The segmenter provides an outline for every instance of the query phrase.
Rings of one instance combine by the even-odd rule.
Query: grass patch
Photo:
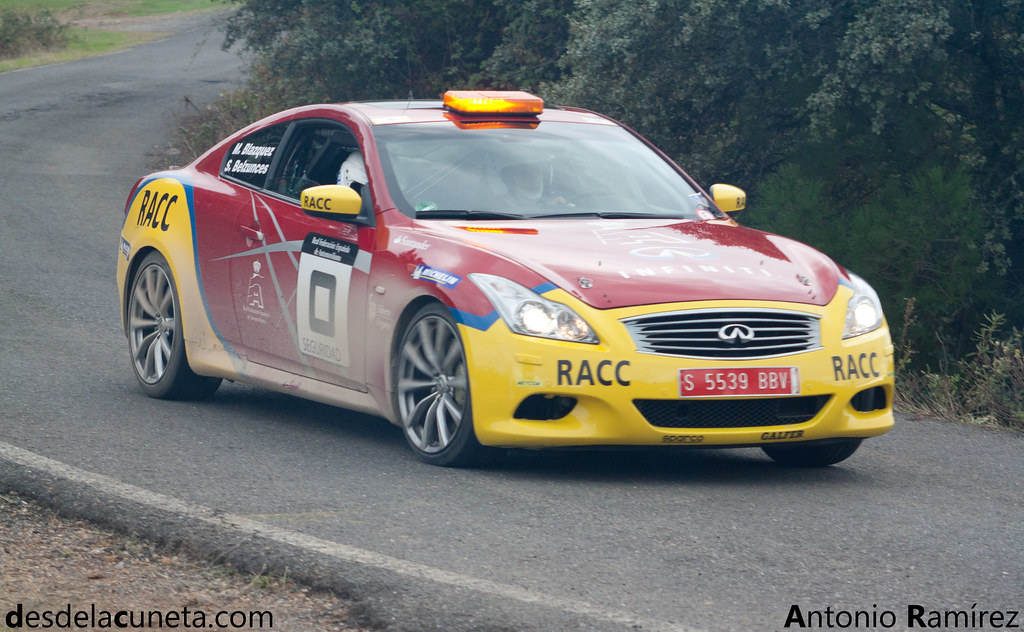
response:
[[[47,10],[66,19],[80,19],[84,17],[136,17],[228,7],[228,0],[107,0],[95,1],[69,0],[0,0],[0,9],[11,9],[33,13]]]
[[[67,46],[68,39],[68,27],[55,18],[48,12],[32,14],[8,9],[0,9],[0,58],[9,58],[28,53],[61,49]]]
[[[134,31],[87,28],[83,26],[93,20],[114,20],[225,8],[230,5],[228,0],[101,0],[95,1],[69,0],[0,0],[0,72],[48,64],[66,62],[128,48],[160,38],[167,34],[148,31]]]
[[[124,49],[163,37],[166,34],[150,32],[133,32],[105,31],[86,29],[69,29],[67,49],[44,51],[8,59],[0,59],[0,72],[42,65],[66,62]]]

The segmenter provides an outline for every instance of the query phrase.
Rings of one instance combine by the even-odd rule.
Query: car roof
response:
[[[487,115],[475,115],[459,114],[449,111],[440,100],[398,100],[394,101],[372,101],[335,104],[340,108],[361,113],[373,126],[406,123],[450,121],[455,118],[463,121],[506,120],[526,120],[557,121],[592,124],[617,125],[613,120],[593,112],[573,107],[545,106],[542,113],[536,116],[508,115],[493,114]]]

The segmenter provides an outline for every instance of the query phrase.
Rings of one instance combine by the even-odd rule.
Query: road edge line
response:
[[[628,627],[669,632],[704,632],[667,621],[650,619],[583,601],[550,596],[512,585],[460,574],[269,525],[241,515],[227,513],[123,482],[106,475],[90,472],[0,441],[0,482],[66,513],[123,531],[134,532],[164,544],[185,546],[198,552],[232,562],[235,567],[252,572],[264,572],[268,564],[256,565],[249,557],[265,559],[269,551],[260,547],[260,540],[272,542],[303,553],[324,556],[345,564],[386,571],[407,579],[425,580],[533,606],[540,606]],[[365,598],[352,580],[336,577],[337,573],[303,556],[302,563],[312,565],[312,572],[277,562],[293,579],[339,592],[343,597]],[[111,509],[125,504],[144,508],[135,521],[119,519],[118,512]],[[176,528],[185,522],[198,523],[213,532],[188,537],[184,528]],[[2,466],[2,460],[44,476],[18,476]],[[84,486],[115,502],[86,496],[75,486]],[[276,558],[292,558],[282,551]]]

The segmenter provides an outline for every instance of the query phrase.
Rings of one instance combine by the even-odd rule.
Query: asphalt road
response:
[[[288,570],[292,576],[337,589],[357,602],[359,616],[392,630],[782,630],[795,605],[802,615],[863,612],[876,623],[842,628],[905,629],[934,612],[1024,611],[1024,436],[939,421],[900,419],[893,433],[867,442],[852,459],[836,467],[807,471],[777,467],[757,450],[642,452],[521,452],[483,470],[447,470],[414,461],[397,429],[380,420],[231,383],[206,403],[150,401],[136,389],[118,320],[114,271],[125,197],[188,105],[208,101],[240,81],[238,56],[220,51],[221,35],[203,21],[182,23],[174,36],[124,53],[0,75],[0,489],[13,488],[94,520],[224,557],[242,567]]]

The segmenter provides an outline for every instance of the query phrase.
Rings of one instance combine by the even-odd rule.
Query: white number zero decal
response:
[[[348,315],[347,302],[352,271],[352,266],[325,258],[303,253],[300,258],[298,274],[297,309],[296,317],[300,352],[304,354],[345,367],[349,366]]]

